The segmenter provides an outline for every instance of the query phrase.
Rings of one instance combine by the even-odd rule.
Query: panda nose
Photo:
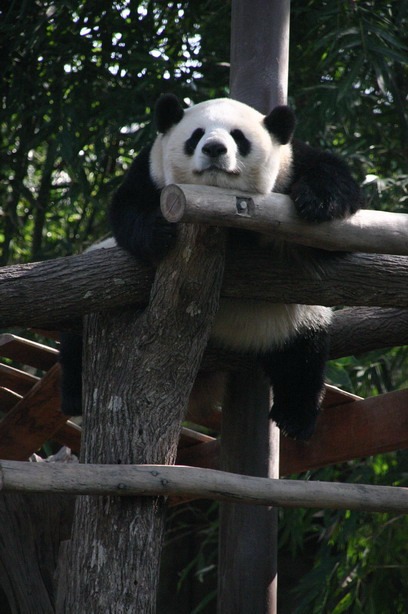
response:
[[[221,142],[217,141],[210,141],[205,144],[202,148],[202,152],[206,155],[211,158],[217,158],[227,153],[227,149],[225,145]]]

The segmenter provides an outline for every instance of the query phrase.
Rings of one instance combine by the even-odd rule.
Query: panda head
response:
[[[155,111],[156,124],[159,134],[153,146],[150,161],[150,172],[157,186],[161,188],[171,183],[184,183],[208,185],[266,194],[275,189],[283,189],[290,179],[291,157],[291,140],[295,124],[294,113],[286,106],[277,107],[266,117],[249,106],[234,100],[225,98],[206,101],[184,110],[175,96],[168,94],[159,98]]]

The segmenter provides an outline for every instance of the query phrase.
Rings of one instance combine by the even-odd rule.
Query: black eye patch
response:
[[[204,134],[205,133],[204,129],[200,128],[197,128],[192,134],[186,142],[185,140],[184,146],[184,150],[185,154],[191,156],[193,155],[198,143]]]
[[[251,149],[251,143],[245,136],[242,131],[238,129],[233,129],[230,133],[232,137],[237,145],[240,155],[244,157],[250,153]]]

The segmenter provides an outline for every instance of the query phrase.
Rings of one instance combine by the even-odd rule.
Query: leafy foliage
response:
[[[70,252],[106,232],[105,219],[106,206],[112,191],[134,155],[153,134],[149,122],[152,105],[160,93],[170,90],[185,98],[195,98],[198,82],[205,97],[225,92],[227,72],[218,59],[219,43],[225,32],[214,27],[216,22],[224,20],[227,9],[214,2],[197,3],[106,1],[96,3],[84,1],[13,3],[1,14],[0,33],[8,48],[0,49],[0,68],[4,85],[2,96],[0,131],[2,227],[0,234],[3,246],[2,264],[16,260],[41,259]],[[219,32],[210,38],[209,32]]]

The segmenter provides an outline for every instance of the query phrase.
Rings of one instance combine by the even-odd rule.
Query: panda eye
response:
[[[249,140],[245,136],[242,131],[238,129],[233,129],[230,133],[232,137],[237,145],[239,152],[242,157],[246,156],[250,153],[251,149],[251,144]]]
[[[198,143],[201,139],[205,132],[203,128],[197,128],[191,135],[187,141],[185,142],[184,147],[185,154],[191,156],[193,155],[195,150]]]

